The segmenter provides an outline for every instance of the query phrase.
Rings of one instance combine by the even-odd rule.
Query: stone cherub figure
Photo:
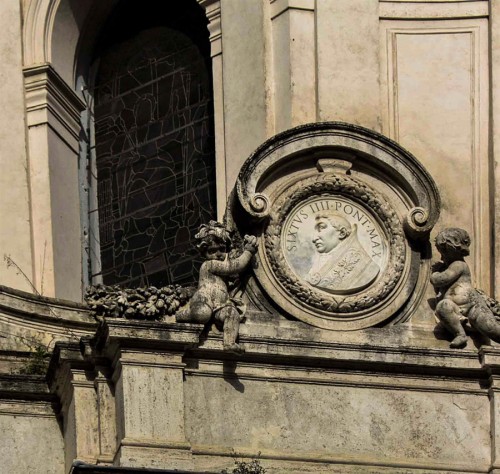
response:
[[[230,253],[232,245],[232,241],[229,231],[221,224],[211,220],[208,225],[202,225],[195,237],[198,249],[205,260],[201,266],[200,270],[198,287],[186,307],[179,311],[176,316],[176,322],[207,323],[214,316],[216,326],[223,330],[223,336],[224,350],[236,353],[244,352],[243,348],[236,342],[238,335],[240,323],[244,315],[245,307],[242,301],[235,297],[238,287],[229,289],[231,277],[237,276],[246,269],[257,249],[257,237],[245,235],[243,252],[237,258],[231,258]]]
[[[449,347],[462,348],[467,344],[467,338],[464,327],[467,322],[480,333],[500,343],[500,320],[498,315],[499,303],[473,287],[470,269],[463,257],[469,255],[470,237],[465,230],[458,228],[446,228],[436,236],[435,245],[441,255],[442,261],[433,264],[430,280],[435,289],[437,296],[436,314],[443,325],[454,337]]]

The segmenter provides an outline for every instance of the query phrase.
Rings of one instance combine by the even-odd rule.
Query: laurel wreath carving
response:
[[[270,220],[266,230],[264,242],[267,259],[274,274],[286,291],[306,305],[330,313],[340,313],[346,316],[350,313],[356,313],[374,306],[386,298],[396,286],[403,272],[406,256],[405,240],[402,224],[397,214],[387,202],[366,184],[345,175],[325,174],[302,181],[279,197],[270,213]],[[373,285],[367,289],[352,295],[329,295],[316,289],[297,277],[286,261],[281,247],[283,225],[289,213],[298,204],[311,197],[323,195],[329,197],[333,195],[347,197],[367,208],[377,215],[388,239],[389,255],[387,266],[381,278]]]

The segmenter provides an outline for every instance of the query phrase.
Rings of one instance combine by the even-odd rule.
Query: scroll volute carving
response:
[[[236,187],[239,200],[244,210],[253,218],[262,219],[269,215],[271,198],[274,188],[270,175],[279,175],[279,168],[285,174],[290,170],[304,170],[316,166],[320,157],[335,159],[340,163],[349,163],[349,169],[355,159],[354,170],[356,174],[375,175],[398,192],[402,191],[411,205],[406,204],[403,215],[404,227],[409,237],[413,239],[427,239],[439,216],[440,206],[440,196],[435,182],[418,160],[410,153],[395,142],[384,136],[371,130],[354,125],[340,122],[324,122],[304,125],[283,132],[273,137],[261,145],[246,161],[239,174]]]

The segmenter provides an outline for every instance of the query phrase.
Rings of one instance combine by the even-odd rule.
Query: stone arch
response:
[[[118,0],[26,0],[23,12],[23,62],[25,89],[30,182],[30,194],[37,197],[31,200],[31,225],[33,286],[45,295],[74,300],[81,300],[84,283],[82,277],[87,256],[82,253],[81,239],[86,238],[85,229],[80,220],[82,200],[81,193],[86,187],[85,167],[78,163],[87,151],[82,146],[82,134],[85,130],[81,113],[89,107],[85,102],[85,88],[91,61],[91,54],[101,29]],[[220,11],[219,0],[196,0],[205,10],[211,24],[218,26],[214,31],[211,27],[212,55],[215,61],[221,61],[219,25]],[[223,130],[221,115],[215,128]],[[222,110],[220,105],[215,109]]]
[[[97,0],[31,0],[27,7],[25,14],[23,31],[24,63],[27,67],[37,64],[50,64],[53,68],[70,87],[76,87],[77,80],[77,70],[82,68],[81,61],[86,64],[85,57],[81,58],[81,51],[90,47],[95,40],[97,33],[118,0],[104,2]]]

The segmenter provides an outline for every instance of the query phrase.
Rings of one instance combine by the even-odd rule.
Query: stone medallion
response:
[[[366,209],[352,201],[338,196],[322,196],[313,198],[302,203],[292,210],[286,219],[282,229],[281,246],[286,262],[297,276],[315,288],[334,294],[350,294],[355,293],[369,286],[387,266],[388,250],[384,234],[375,217]]]
[[[397,214],[384,197],[366,184],[343,174],[327,172],[297,182],[288,188],[276,199],[264,237],[265,250],[262,254],[262,260],[272,273],[282,292],[292,298],[295,307],[301,308],[300,319],[323,326],[343,326],[347,328],[361,324],[368,324],[367,319],[375,320],[381,318],[381,310],[391,302],[404,271],[407,254],[402,223]]]
[[[334,330],[353,330],[406,321],[411,313],[424,299],[428,261],[426,242],[439,213],[439,195],[432,179],[412,155],[382,135],[353,125],[338,123],[307,124],[282,133],[260,146],[246,162],[238,178],[237,191],[241,208],[246,214],[244,227],[260,225],[261,235],[254,273],[268,297],[290,316],[317,327]],[[238,222],[238,214],[232,217]]]

